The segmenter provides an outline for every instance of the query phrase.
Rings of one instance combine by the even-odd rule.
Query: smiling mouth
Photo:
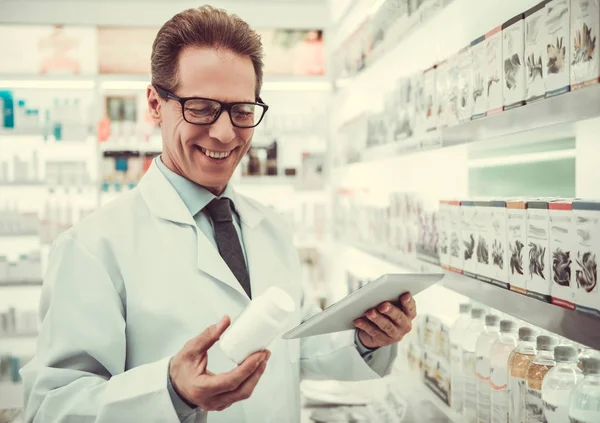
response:
[[[218,160],[222,160],[226,159],[230,155],[233,150],[225,152],[221,152],[209,150],[200,146],[195,146],[197,150],[201,151],[204,155],[210,158]]]

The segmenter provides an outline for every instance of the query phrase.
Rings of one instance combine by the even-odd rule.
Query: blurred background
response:
[[[393,375],[369,385],[303,382],[304,421],[475,422],[452,395],[464,396],[464,386],[452,378],[463,370],[463,353],[476,347],[462,332],[451,334],[462,304],[550,335],[582,356],[600,348],[600,295],[596,281],[595,254],[600,254],[599,202],[600,182],[600,60],[596,43],[600,20],[597,0],[586,10],[575,0],[490,0],[216,0],[210,3],[239,15],[261,34],[265,55],[265,80],[261,97],[271,108],[254,135],[253,146],[232,180],[237,190],[262,202],[284,215],[295,235],[306,291],[324,308],[385,273],[446,272],[444,281],[417,296],[420,315],[413,331],[402,343]],[[24,390],[17,370],[34,356],[38,324],[37,308],[50,248],[58,235],[136,185],[162,147],[160,134],[149,118],[145,99],[152,41],[161,25],[176,13],[199,4],[185,0],[0,0],[0,422],[19,421]],[[528,262],[522,279],[512,277],[508,243],[519,241],[507,223],[510,201],[521,202],[529,212],[535,203],[544,203],[542,284],[538,286]],[[554,289],[553,276],[561,262],[550,254],[557,241],[551,231],[553,201],[569,208],[564,248],[571,252],[566,290]],[[588,200],[591,256],[578,256],[576,197]],[[486,257],[496,234],[504,243],[499,271]],[[471,236],[477,243],[477,262],[465,258]],[[577,279],[593,260],[593,282]],[[525,261],[530,258],[526,224],[522,231]],[[458,234],[455,257],[449,253],[452,230]],[[490,212],[490,200],[502,203],[500,215]],[[472,329],[477,336],[487,329]]]

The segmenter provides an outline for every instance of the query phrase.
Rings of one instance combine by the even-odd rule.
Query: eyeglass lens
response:
[[[185,101],[184,110],[184,116],[187,121],[191,123],[202,124],[209,124],[215,121],[219,113],[221,106],[218,102],[211,101],[211,100],[194,99]],[[235,104],[230,111],[231,119],[235,125],[242,127],[253,127],[259,122],[264,112],[264,108],[253,104],[245,104]]]

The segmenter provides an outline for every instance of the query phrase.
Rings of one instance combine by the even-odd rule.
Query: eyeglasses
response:
[[[180,97],[159,86],[154,85],[158,93],[162,98],[175,100],[181,104],[183,117],[186,122],[196,125],[210,125],[217,121],[224,110],[228,111],[232,125],[239,128],[252,128],[257,126],[262,120],[269,107],[258,97],[258,102],[239,102],[227,103],[212,99],[199,97]]]

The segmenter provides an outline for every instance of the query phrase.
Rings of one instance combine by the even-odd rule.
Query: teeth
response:
[[[201,151],[206,155],[209,157],[217,159],[223,159],[229,156],[230,152],[219,152],[211,151],[201,147]]]

